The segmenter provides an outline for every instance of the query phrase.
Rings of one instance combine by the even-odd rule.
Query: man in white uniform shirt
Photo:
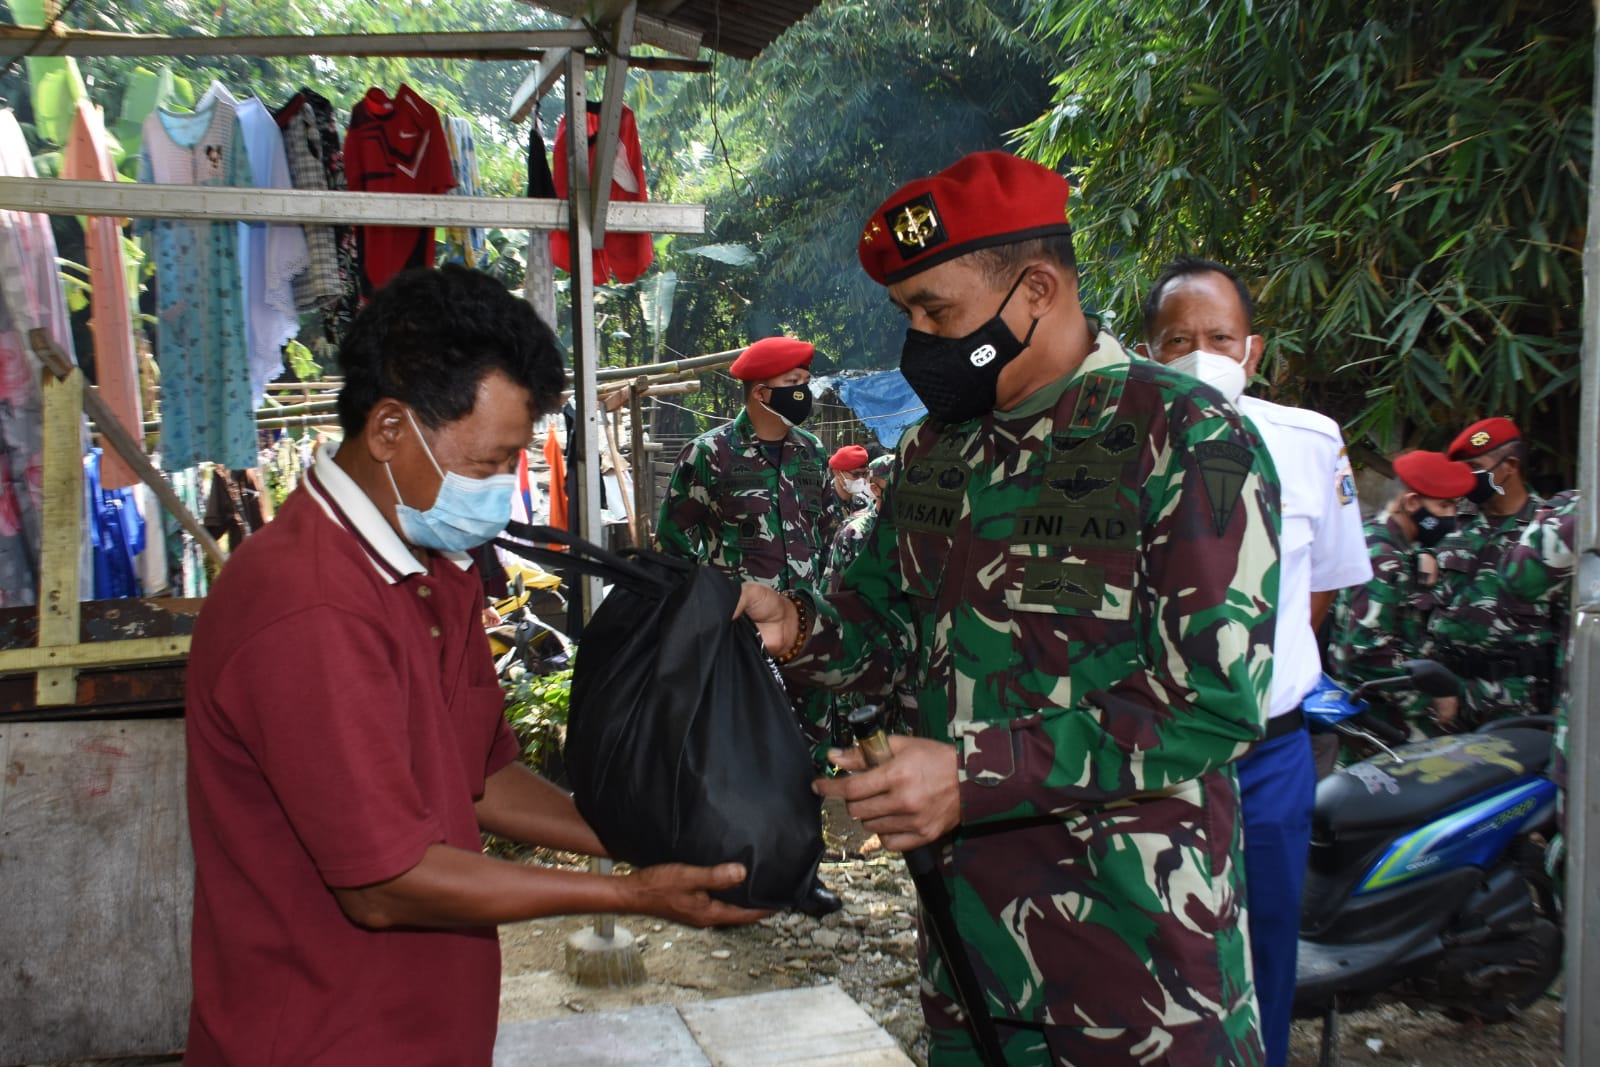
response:
[[[1276,466],[1281,486],[1280,587],[1274,646],[1269,725],[1263,743],[1236,765],[1241,789],[1250,938],[1264,1044],[1270,1067],[1285,1065],[1294,990],[1301,892],[1308,855],[1315,779],[1311,748],[1300,706],[1322,672],[1316,630],[1340,587],[1364,584],[1372,574],[1348,459],[1338,424],[1322,414],[1241,395],[1263,357],[1264,337],[1252,332],[1252,301],[1234,271],[1211,261],[1183,257],[1165,268],[1142,305],[1146,342],[1137,351],[1210,383],[1255,424]]]

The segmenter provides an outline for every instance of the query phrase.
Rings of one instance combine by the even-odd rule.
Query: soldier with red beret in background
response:
[[[1405,662],[1422,654],[1438,581],[1437,550],[1457,523],[1458,500],[1474,487],[1474,472],[1465,464],[1433,451],[1410,451],[1393,460],[1395,477],[1387,505],[1364,526],[1373,575],[1366,584],[1343,589],[1334,605],[1329,641],[1331,674],[1351,689],[1368,681],[1402,675]],[[1425,697],[1392,695],[1387,710],[1401,717],[1419,715],[1426,709]],[[1318,767],[1323,774],[1331,769],[1331,761]]]
[[[733,421],[690,440],[680,454],[657,520],[656,541],[662,551],[721,569],[735,579],[759,583],[776,590],[821,594],[827,559],[840,512],[828,463],[829,454],[817,437],[800,427],[811,412],[810,369],[815,346],[792,337],[776,336],[754,341],[733,363],[729,372],[744,383],[744,407]],[[819,761],[832,737],[832,700],[829,694],[790,687],[800,724]],[[838,898],[819,886],[823,898],[814,904],[821,913],[839,907]]]
[[[1555,690],[1557,638],[1548,601],[1527,601],[1507,590],[1501,568],[1544,502],[1525,482],[1526,448],[1518,426],[1508,418],[1492,417],[1471,424],[1456,437],[1447,450],[1448,458],[1466,463],[1472,470],[1476,482],[1466,496],[1477,508],[1476,514],[1465,516],[1455,532],[1441,542],[1438,553],[1439,579],[1428,630],[1427,654],[1447,666],[1462,679],[1462,696],[1436,699],[1434,717],[1446,728],[1470,729],[1492,719],[1518,715],[1551,713]]]
[[[815,781],[816,792],[841,798],[885,847],[932,859],[924,902],[950,899],[954,909],[928,910],[920,950],[931,1063],[1260,1063],[1245,923],[1237,787],[1229,765],[1264,735],[1277,591],[1277,482],[1270,458],[1250,424],[1200,381],[1130,354],[1082,310],[1067,210],[1070,188],[1062,175],[1003,152],[980,152],[898,190],[867,219],[857,256],[909,321],[900,367],[929,414],[905,433],[874,531],[836,593],[825,597],[746,584],[740,602],[790,676],[815,684],[880,693],[902,668],[917,691],[916,736],[890,736],[891,759],[869,769],[859,749],[832,754],[847,776]],[[958,988],[950,975],[964,958],[971,967]]]
[[[744,383],[745,407],[732,422],[694,438],[681,452],[657,521],[657,540],[662,550],[722,569],[735,578],[757,582],[779,590],[819,588],[837,514],[826,452],[818,438],[801,428],[813,405],[808,384],[814,345],[780,335],[755,341],[735,360],[729,372]]]

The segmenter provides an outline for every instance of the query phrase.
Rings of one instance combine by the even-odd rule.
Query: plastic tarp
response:
[[[926,415],[926,409],[899,370],[895,369],[859,377],[835,379],[833,385],[842,402],[873,432],[884,447],[894,449],[905,429]]]

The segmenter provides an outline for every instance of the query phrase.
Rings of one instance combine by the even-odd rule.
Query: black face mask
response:
[[[804,422],[811,412],[813,400],[809,387],[804,383],[796,385],[769,386],[770,394],[764,405],[788,423],[792,427]]]
[[[1424,547],[1434,547],[1447,535],[1457,529],[1457,520],[1455,516],[1439,516],[1425,507],[1420,506],[1408,516],[1417,527],[1417,543]]]
[[[1025,270],[1007,293],[995,315],[970,335],[959,338],[948,338],[908,328],[899,366],[909,385],[926,406],[932,421],[944,424],[960,423],[992,411],[997,401],[997,384],[1001,371],[1027,347],[1039,320],[1033,320],[1027,335],[1019,342],[1000,315],[1025,276]]]
[[[1500,465],[1496,463],[1494,467],[1474,471],[1475,483],[1472,489],[1466,494],[1466,498],[1474,504],[1483,504],[1497,494],[1504,495],[1505,489],[1495,483],[1492,472]]]

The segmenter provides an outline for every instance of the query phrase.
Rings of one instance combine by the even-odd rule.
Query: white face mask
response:
[[[865,496],[870,492],[868,480],[864,478],[857,478],[853,479],[845,479],[844,486],[847,495],[854,497]]]
[[[1196,378],[1215,388],[1231,403],[1237,401],[1244,390],[1247,380],[1243,364],[1231,357],[1202,350],[1194,350],[1166,364],[1173,369]]]

